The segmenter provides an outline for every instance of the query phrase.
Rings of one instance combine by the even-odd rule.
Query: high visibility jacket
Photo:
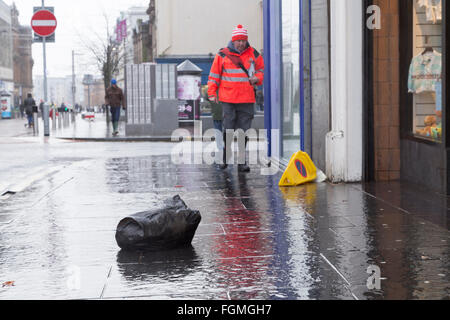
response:
[[[208,86],[208,95],[210,99],[217,96],[217,90],[219,90],[219,101],[229,103],[256,103],[254,87],[249,83],[249,77],[244,70],[237,66],[223,53],[219,52],[216,56],[210,71]],[[234,55],[240,57],[244,67],[250,72],[250,77],[253,70],[255,75],[259,80],[257,86],[262,85],[264,80],[264,62],[263,58],[255,49],[248,45],[246,49],[240,54],[235,50],[231,42],[228,47],[230,55]]]

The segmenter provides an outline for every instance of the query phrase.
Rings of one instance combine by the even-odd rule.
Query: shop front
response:
[[[309,0],[264,0],[264,56],[266,67],[264,88],[265,106],[265,126],[269,131],[269,152],[272,159],[283,167],[288,163],[292,155],[300,150],[308,152],[322,170],[325,165],[325,136],[329,129],[329,91],[328,28],[328,2],[324,0],[313,1]],[[318,18],[313,20],[313,16]]]
[[[367,5],[376,5],[381,9],[382,22],[380,30],[366,30],[366,49],[367,75],[369,99],[366,115],[367,124],[366,179],[380,181],[400,180],[410,182],[441,193],[450,194],[449,153],[450,142],[447,131],[450,119],[447,115],[446,101],[448,65],[446,61],[448,25],[446,21],[448,6],[444,0],[376,0],[368,1]]]

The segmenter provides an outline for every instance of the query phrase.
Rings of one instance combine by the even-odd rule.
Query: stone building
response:
[[[133,31],[134,58],[134,63],[139,64],[145,62],[151,62],[153,59],[151,48],[151,39],[149,31],[149,22],[147,21],[138,20],[136,27]]]
[[[105,102],[105,88],[104,83],[102,78],[98,79],[93,79],[92,84],[88,85],[84,84],[84,97],[85,105],[83,106],[90,107],[88,106],[93,107],[97,106],[98,107],[102,106]]]
[[[0,90],[6,90],[12,94],[14,90],[14,80],[13,63],[13,59],[12,55],[13,53],[11,29],[11,8],[4,2],[0,0],[0,66]]]
[[[32,71],[34,62],[32,56],[32,32],[31,27],[20,25],[19,20],[19,12],[13,3],[11,10],[11,21],[13,45],[13,54],[14,98],[14,105],[20,105],[25,98],[27,94],[33,92],[33,82]]]

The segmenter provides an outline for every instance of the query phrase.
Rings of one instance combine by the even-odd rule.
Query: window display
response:
[[[441,0],[416,0],[414,4],[413,21],[413,58],[410,65],[408,81],[408,90],[413,96],[413,132],[416,136],[430,139],[440,142],[442,137],[442,52],[442,5]]]

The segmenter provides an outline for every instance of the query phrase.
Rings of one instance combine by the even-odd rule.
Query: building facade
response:
[[[151,46],[151,39],[149,31],[150,31],[149,25],[149,21],[142,22],[144,21],[138,19],[136,27],[133,31],[134,58],[133,60],[134,64],[138,64],[153,61],[152,51],[150,50]]]
[[[275,163],[279,163],[282,167],[286,166],[293,154],[300,150],[308,152],[317,166],[324,172],[327,168],[327,150],[332,146],[327,146],[327,137],[332,127],[331,109],[332,89],[332,62],[330,58],[332,49],[330,41],[331,19],[330,2],[326,0],[309,1],[281,0],[265,0],[264,5],[264,57],[266,65],[264,89],[265,105],[265,125],[269,133],[269,154]]]
[[[210,0],[193,0],[189,1],[177,0],[151,0],[147,11],[150,16],[150,31],[152,47],[155,62],[162,63],[174,63],[179,64],[188,59],[202,69],[202,84],[206,84],[213,59],[220,48],[226,47],[231,39],[232,32],[238,24],[242,24],[248,31],[250,44],[261,53],[263,48],[263,0],[250,0],[242,1],[238,0],[216,1],[212,5]]]
[[[84,106],[89,107],[101,107],[105,102],[105,88],[104,83],[102,78],[97,78],[99,79],[93,79],[93,80],[92,84],[88,86],[84,84],[84,99],[85,103]]]
[[[446,1],[435,0],[431,1],[412,0],[408,1],[398,1],[375,0],[367,2],[368,6],[378,6],[381,10],[381,29],[366,33],[366,57],[369,77],[367,83],[367,122],[373,125],[367,129],[368,171],[372,173],[372,178],[381,181],[400,179],[443,194],[450,194],[449,140],[447,130],[449,123],[448,113],[446,107],[448,64],[446,60],[448,27],[446,20],[449,7]]]
[[[14,90],[14,77],[13,54],[13,48],[11,18],[11,8],[4,2],[0,0],[0,67],[0,91],[5,90],[12,94],[13,94]]]
[[[334,182],[377,181],[407,181],[441,193],[450,194],[449,141],[446,129],[449,122],[446,107],[448,65],[446,61],[448,25],[446,21],[448,6],[445,1],[435,0],[430,1],[414,0],[399,1],[381,0],[334,0],[324,1],[265,0],[264,5],[264,48],[266,64],[265,97],[265,113],[266,129],[274,129],[268,146],[273,160],[285,165],[297,150],[307,151],[319,168]]]
[[[73,76],[69,75],[65,77],[47,77],[48,99],[49,103],[52,103],[56,105],[60,105],[61,103],[65,103],[67,105],[72,105],[72,77]],[[44,99],[44,80],[42,75],[37,75],[33,77],[33,95],[37,102]],[[85,101],[84,92],[84,86],[82,83],[82,77],[77,75],[75,85],[76,83],[76,89],[75,102],[79,104],[84,105]]]
[[[135,47],[133,39],[134,30],[138,27],[138,20],[141,23],[148,21],[149,17],[147,13],[147,7],[131,7],[127,10],[120,13],[120,16],[117,20],[116,37],[118,41],[117,42],[118,54],[121,58],[122,63],[116,76],[117,81],[119,86],[123,88],[125,81],[125,65],[133,63],[135,55],[134,50]]]
[[[28,94],[33,92],[33,80],[32,71],[33,67],[32,48],[32,31],[30,27],[20,25],[19,20],[19,12],[14,3],[11,9],[12,26],[13,48],[14,81],[14,105],[17,106],[21,104]]]

